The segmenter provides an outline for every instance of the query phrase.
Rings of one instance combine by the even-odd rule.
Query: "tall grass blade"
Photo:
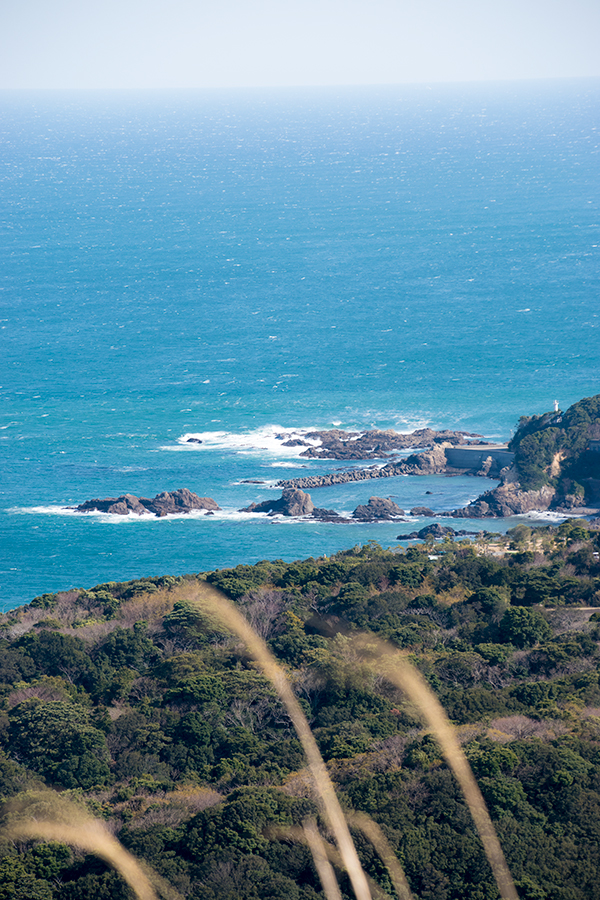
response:
[[[264,833],[266,837],[276,840],[294,840],[300,843],[307,843],[306,836],[303,828],[296,826],[281,826],[267,828]],[[330,863],[340,870],[346,871],[339,851],[333,845],[326,841],[319,835],[322,846]],[[374,900],[390,900],[390,896],[384,892],[382,888],[366,873],[365,874]]]
[[[361,830],[373,845],[381,860],[386,867],[399,900],[413,900],[413,896],[403,869],[399,862],[397,857],[380,827],[372,818],[365,813],[354,811],[346,814],[350,824]]]
[[[369,658],[371,666],[378,674],[382,674],[403,691],[419,710],[428,727],[438,740],[446,760],[458,781],[469,808],[503,900],[518,900],[518,895],[510,872],[484,800],[468,762],[457,739],[453,728],[441,704],[421,674],[405,656],[373,635],[369,634],[352,637],[353,645]]]
[[[157,900],[157,896],[150,881],[135,858],[110,834],[102,822],[87,815],[78,807],[49,792],[38,795],[29,795],[30,817],[13,819],[3,830],[3,834],[11,840],[28,840],[57,841],[74,847],[97,856],[114,869],[123,878],[133,891],[138,900]],[[31,813],[36,814],[35,805],[40,799],[46,811],[45,817],[39,819],[31,817]],[[27,804],[17,811],[22,815],[28,816]],[[60,820],[70,817],[70,823]]]
[[[303,824],[304,837],[313,857],[314,864],[320,879],[323,890],[328,900],[342,900],[342,895],[332,866],[329,860],[325,846],[314,820],[308,819]]]
[[[185,598],[196,604],[203,613],[217,620],[241,639],[275,689],[286,708],[301,742],[330,827],[334,835],[357,900],[372,900],[367,880],[352,840],[349,829],[327,770],[313,735],[298,701],[293,693],[285,673],[268,649],[266,644],[256,633],[230,600],[210,585],[204,583],[192,588],[185,586]]]

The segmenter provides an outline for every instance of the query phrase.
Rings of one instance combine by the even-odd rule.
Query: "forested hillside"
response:
[[[600,498],[600,453],[590,451],[590,441],[600,440],[600,394],[581,400],[571,406],[565,413],[551,412],[541,415],[521,418],[518,429],[509,446],[515,453],[515,467],[523,490],[537,490],[546,485],[554,487],[557,491],[558,502],[574,505],[597,502]]]
[[[290,564],[277,560],[199,575],[145,579],[38,597],[0,620],[0,792],[5,802],[5,823],[14,820],[17,801],[25,803],[41,788],[53,788],[105,821],[121,842],[163,877],[163,895],[210,900],[310,900],[323,896],[309,849],[286,830],[314,815],[326,834],[298,738],[275,693],[239,640],[219,628],[189,601],[190,588],[205,580],[231,597],[285,667],[346,809],[365,811],[379,823],[404,868],[414,896],[426,900],[492,900],[499,896],[464,800],[434,738],[425,731],[419,713],[397,688],[364,664],[351,640],[356,631],[370,631],[409,654],[434,690],[454,724],[486,800],[521,897],[530,900],[600,900],[600,534],[578,519],[554,528],[516,527],[508,535],[384,550],[376,544]],[[133,896],[118,876],[98,859],[58,842],[14,841],[4,837],[0,867],[0,900],[117,900]],[[388,872],[368,840],[352,828],[364,868],[385,893],[394,896]],[[339,873],[343,895],[353,896],[345,874]]]

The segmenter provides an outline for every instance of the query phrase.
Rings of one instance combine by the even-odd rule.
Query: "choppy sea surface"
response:
[[[239,508],[278,495],[277,479],[342,469],[347,463],[303,459],[277,435],[314,428],[394,428],[406,432],[425,425],[476,431],[493,440],[508,440],[520,414],[540,413],[600,392],[600,305],[598,296],[600,79],[499,84],[225,92],[9,92],[0,94],[0,414],[0,608],[12,608],[43,592],[150,575],[195,572],[263,559],[319,556],[372,539],[391,547],[399,536],[428,522],[336,525],[241,514]],[[438,511],[463,505],[493,484],[485,479],[431,477],[356,483],[313,491],[315,504],[347,513],[372,495],[391,496],[403,509],[424,504]],[[67,508],[88,499],[130,493],[147,496],[183,486],[218,501],[221,513],[159,519],[77,514]],[[505,531],[515,520],[465,523]]]

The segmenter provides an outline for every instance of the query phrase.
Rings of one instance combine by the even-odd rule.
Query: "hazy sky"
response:
[[[0,0],[0,88],[186,88],[235,86],[360,84],[455,81],[600,75],[600,0],[251,0],[53,0]]]

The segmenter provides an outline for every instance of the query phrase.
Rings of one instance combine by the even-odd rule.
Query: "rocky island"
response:
[[[371,497],[366,505],[360,505],[352,512],[352,518],[344,518],[334,511],[315,507],[310,494],[296,488],[286,488],[279,499],[254,503],[238,511],[246,513],[265,513],[270,516],[282,515],[288,517],[310,517],[325,521],[330,521],[338,523],[357,521],[370,522],[397,519],[403,521],[404,512],[393,500],[376,497]]]
[[[208,497],[200,497],[186,488],[182,488],[171,492],[167,491],[159,493],[152,499],[140,497],[130,494],[125,494],[116,498],[94,499],[87,501],[74,508],[78,512],[84,512],[98,511],[116,515],[152,515],[159,517],[175,514],[189,513],[195,510],[201,510],[212,511],[221,509],[215,501]]]

